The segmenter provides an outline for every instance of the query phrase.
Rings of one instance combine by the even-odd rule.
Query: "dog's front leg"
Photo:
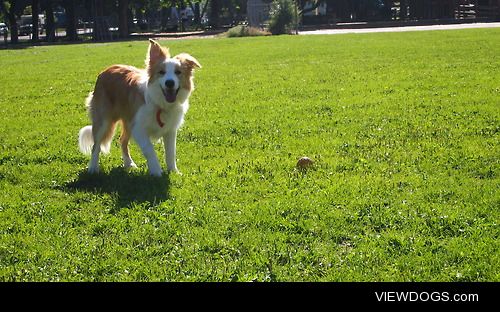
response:
[[[179,172],[176,165],[176,140],[177,132],[178,131],[174,130],[169,132],[163,136],[165,153],[165,159],[167,166],[168,171],[170,171]]]
[[[149,170],[149,173],[153,176],[161,177],[162,173],[161,167],[160,165],[152,143],[149,137],[144,129],[135,126],[132,130],[132,134],[137,143],[141,149],[143,154],[146,158]]]

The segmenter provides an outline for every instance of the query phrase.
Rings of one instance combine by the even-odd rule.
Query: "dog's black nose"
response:
[[[168,88],[172,88],[176,85],[175,84],[174,80],[173,80],[169,79],[171,80],[166,80],[165,82],[165,86]]]

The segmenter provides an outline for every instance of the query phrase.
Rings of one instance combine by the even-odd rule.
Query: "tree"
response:
[[[302,8],[299,12],[299,15],[302,15],[309,12],[313,11],[319,7],[322,3],[326,1],[327,0],[315,0],[313,1],[313,5],[309,8],[308,9],[304,9],[305,4],[309,1],[307,0],[299,0],[298,3],[301,9]]]
[[[221,2],[221,0],[210,0],[210,13],[209,18],[210,24],[213,28],[217,28],[219,25],[219,15],[221,12],[222,7]]]
[[[35,44],[39,39],[39,0],[32,0],[31,4],[32,10],[32,40]]]
[[[104,1],[96,0],[92,0],[92,9],[93,31],[93,40],[96,41],[106,40],[106,39],[110,38],[109,33],[109,28],[105,20],[104,14],[105,10],[104,5]]]
[[[129,34],[128,24],[128,0],[119,0],[118,4],[119,16],[119,32],[120,38],[127,38]]]
[[[280,34],[291,34],[295,21],[294,5],[293,0],[275,0],[272,5],[272,8],[270,13],[271,17],[269,23],[269,30],[273,35]]]
[[[48,42],[54,42],[55,40],[55,21],[54,16],[53,5],[52,0],[43,0],[42,3],[42,8],[45,12],[46,16],[46,38]]]
[[[9,26],[11,34],[11,43],[18,43],[18,29],[17,20],[22,14],[25,8],[30,4],[30,0],[9,0],[11,1],[4,0],[0,0],[0,10],[7,19]]]
[[[62,4],[65,9],[66,13],[66,34],[67,38],[71,41],[75,41],[78,39],[77,28],[76,7],[76,1],[72,0],[63,0]]]

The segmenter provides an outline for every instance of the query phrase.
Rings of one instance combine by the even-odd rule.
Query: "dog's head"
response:
[[[150,39],[150,44],[146,58],[146,66],[148,74],[148,88],[151,88],[157,98],[161,98],[169,104],[176,103],[182,103],[187,99],[194,88],[193,79],[193,72],[195,68],[202,68],[197,60],[187,53],[183,53],[171,58],[168,48],[162,47],[155,41]]]

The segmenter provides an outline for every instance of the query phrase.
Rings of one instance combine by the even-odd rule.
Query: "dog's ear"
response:
[[[169,49],[165,47],[160,46],[159,43],[152,39],[149,39],[150,44],[148,50],[146,57],[146,66],[149,67],[153,66],[156,63],[167,59],[171,57],[170,56]]]
[[[192,56],[186,53],[182,53],[174,57],[178,59],[179,59],[183,65],[184,65],[191,69],[198,68],[202,68],[201,64]]]

